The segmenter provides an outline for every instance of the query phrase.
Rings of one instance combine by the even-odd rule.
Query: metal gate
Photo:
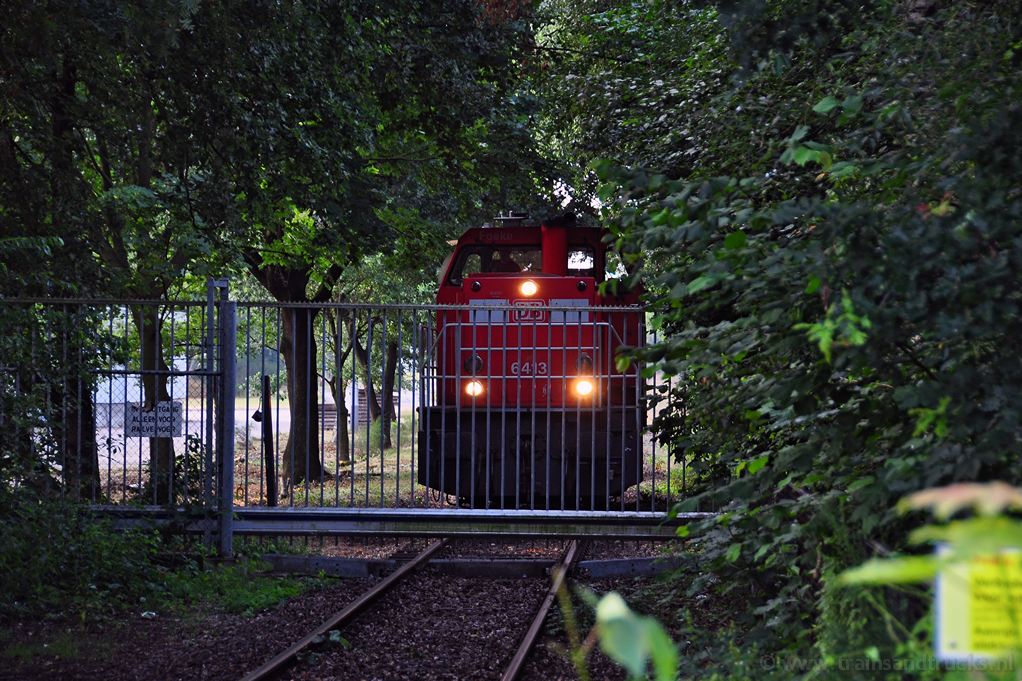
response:
[[[24,319],[11,346],[28,350],[2,359],[0,425],[63,495],[88,501],[130,523],[156,518],[207,534],[218,533],[221,551],[229,554],[233,533],[538,534],[542,535],[665,536],[674,532],[663,520],[685,491],[686,462],[648,435],[647,426],[669,393],[662,378],[637,363],[618,366],[616,357],[599,349],[611,346],[612,315],[630,315],[643,328],[640,308],[584,308],[531,310],[511,328],[515,309],[457,310],[440,306],[305,304],[230,301],[226,281],[214,281],[204,301],[0,300],[9,319]],[[570,401],[565,397],[585,354],[598,392],[590,402]],[[462,385],[485,374],[487,401],[465,394]],[[455,311],[464,329],[449,344],[447,319]],[[623,347],[657,339],[652,333],[613,341]],[[495,365],[481,372],[474,359]]]
[[[617,318],[639,321],[629,328],[643,329],[641,308],[534,307],[525,315],[509,304],[467,308],[431,305],[237,303],[237,423],[234,472],[236,529],[245,532],[380,532],[413,534],[522,533],[551,535],[664,536],[674,533],[664,522],[667,512],[685,494],[686,460],[652,438],[646,425],[667,405],[668,387],[663,378],[635,361],[619,368],[618,357],[600,349],[657,341],[656,331],[610,340]],[[578,352],[588,353],[598,398],[583,404],[562,399],[576,372]],[[475,381],[487,382],[491,400],[467,395],[462,388]]]

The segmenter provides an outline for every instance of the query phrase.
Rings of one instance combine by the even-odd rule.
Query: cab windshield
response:
[[[448,284],[461,286],[465,276],[478,273],[499,273],[540,272],[542,267],[542,258],[541,249],[537,246],[478,246],[474,245],[465,247],[461,250],[448,278]]]

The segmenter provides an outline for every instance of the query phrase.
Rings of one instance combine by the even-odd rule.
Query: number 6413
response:
[[[533,363],[529,362],[513,362],[510,367],[510,371],[512,375],[519,376],[544,375],[548,375],[548,366],[547,362],[537,362]]]

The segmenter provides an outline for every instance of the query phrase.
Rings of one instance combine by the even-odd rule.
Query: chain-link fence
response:
[[[214,467],[216,402],[221,374],[218,329],[219,301],[201,302],[159,302],[6,300],[0,303],[5,324],[0,380],[0,415],[6,480],[11,484],[32,486],[96,504],[124,503],[185,506],[211,503],[215,481]]]

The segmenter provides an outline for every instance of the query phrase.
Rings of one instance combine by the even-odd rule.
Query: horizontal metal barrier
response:
[[[520,510],[510,511],[467,509],[320,508],[284,508],[246,507],[235,510],[234,534],[255,536],[264,535],[313,536],[351,535],[504,537],[508,536],[565,538],[586,535],[607,539],[664,540],[674,538],[679,525],[713,516],[709,513],[682,513],[668,520],[660,513],[631,511],[610,513],[604,512],[566,511],[551,512]],[[158,507],[134,508],[121,505],[101,509],[122,529],[172,526],[180,532],[200,534],[216,530],[216,520],[198,518],[183,509],[172,511]]]

